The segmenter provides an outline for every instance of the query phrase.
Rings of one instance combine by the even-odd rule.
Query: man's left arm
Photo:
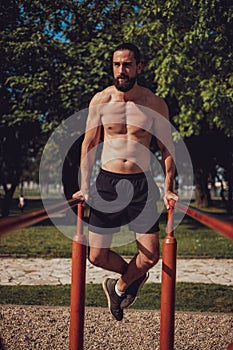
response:
[[[164,172],[165,177],[164,188],[164,203],[167,209],[169,209],[169,201],[178,201],[178,196],[174,192],[175,163],[175,148],[173,143],[171,130],[171,126],[169,122],[169,115],[168,108],[164,100],[158,98],[155,109],[157,113],[156,114],[155,122],[154,126],[155,130],[155,134],[157,135],[157,142],[161,152],[162,158],[162,165]]]
[[[174,193],[174,187],[175,167],[175,163],[173,157],[166,147],[160,142],[158,142],[162,155],[162,164],[164,171],[165,176],[164,189],[164,203],[167,209],[169,209],[169,201],[176,201],[178,200],[178,196]]]

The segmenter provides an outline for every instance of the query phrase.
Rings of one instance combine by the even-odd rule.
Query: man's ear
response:
[[[142,63],[139,63],[137,66],[137,73],[141,73],[142,69],[143,68]]]

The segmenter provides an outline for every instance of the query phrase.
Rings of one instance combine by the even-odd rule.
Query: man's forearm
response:
[[[174,184],[175,168],[175,164],[173,159],[171,155],[167,155],[165,159],[164,158],[164,163],[165,181],[165,192],[169,191],[173,192],[174,190]]]
[[[90,179],[91,175],[95,160],[95,155],[96,151],[91,146],[90,148],[88,147],[87,149],[83,149],[82,151],[81,158],[81,167],[80,165],[81,171],[81,190],[85,192],[89,192]]]

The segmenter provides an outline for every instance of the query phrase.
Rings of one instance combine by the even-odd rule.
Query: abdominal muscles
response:
[[[101,161],[103,169],[113,172],[120,173],[136,173],[148,171],[150,167],[150,152],[148,148],[140,142],[121,137],[115,137],[108,140],[105,139],[103,147]]]

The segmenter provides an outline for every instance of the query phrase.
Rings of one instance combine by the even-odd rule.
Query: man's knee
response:
[[[152,256],[154,257],[149,257],[147,261],[147,263],[149,266],[149,268],[151,268],[157,264],[159,260],[159,255],[155,254],[157,255]]]
[[[141,255],[141,263],[144,267],[145,268],[149,270],[150,269],[158,263],[159,259],[159,251],[157,254],[157,252],[153,254],[146,254],[148,255],[142,254]]]
[[[107,259],[108,252],[106,251],[99,250],[93,249],[95,250],[90,249],[88,257],[89,261],[95,266],[100,267],[104,266]]]

